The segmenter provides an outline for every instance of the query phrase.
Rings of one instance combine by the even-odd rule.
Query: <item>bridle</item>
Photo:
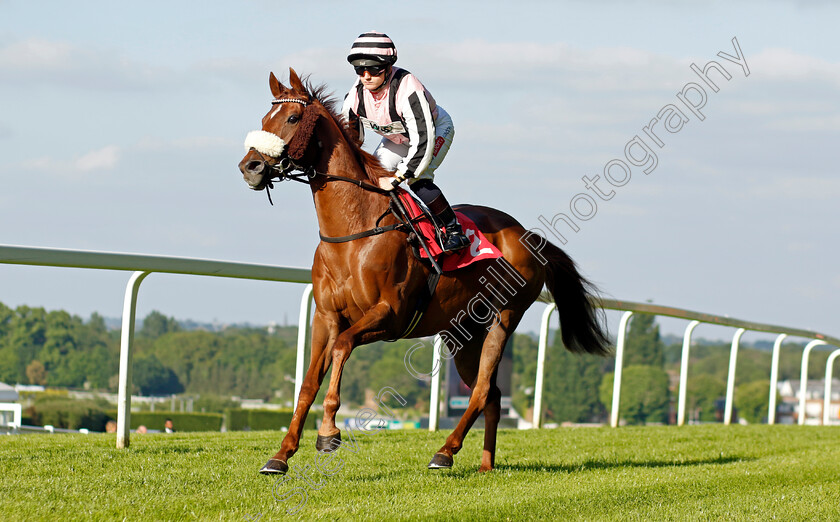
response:
[[[319,176],[326,178],[326,181],[341,181],[351,183],[367,191],[384,194],[388,194],[391,192],[369,183],[352,178],[316,171],[314,167],[301,165],[291,158],[285,151],[276,159],[276,163],[271,164],[263,153],[252,147],[250,150],[256,153],[269,168],[271,172],[264,187],[270,203],[274,205],[269,190],[274,188],[274,182],[295,181],[309,185]]]
[[[354,184],[365,190],[378,193],[385,194],[390,192],[375,185],[351,178],[316,171],[312,166],[303,165],[298,162],[301,158],[294,159],[288,155],[289,148],[287,145],[278,157],[268,156],[276,162],[271,164],[262,152],[253,147],[249,149],[259,155],[264,164],[271,168],[271,175],[267,180],[265,188],[269,201],[273,206],[270,190],[274,188],[273,183],[276,179],[279,182],[289,180],[310,184],[318,176],[324,177],[328,181],[335,180]],[[298,103],[308,110],[310,101],[294,98],[281,98],[270,101],[272,105],[287,103]]]

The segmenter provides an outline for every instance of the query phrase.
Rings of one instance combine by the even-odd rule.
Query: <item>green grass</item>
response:
[[[0,520],[247,520],[315,519],[379,520],[404,519],[469,520],[481,519],[688,520],[840,520],[840,429],[828,427],[707,425],[686,427],[590,428],[500,432],[496,471],[477,474],[483,434],[479,429],[470,434],[452,470],[432,472],[424,468],[447,434],[420,431],[384,432],[358,438],[358,453],[338,450],[345,465],[318,490],[309,489],[307,504],[293,517],[285,513],[296,501],[278,502],[273,495],[274,479],[256,474],[260,466],[279,448],[281,432],[159,434],[133,435],[130,450],[115,450],[113,435],[0,436]],[[302,466],[315,463],[314,431],[306,431],[301,449],[290,462]],[[305,483],[299,477],[277,487],[278,497]]]

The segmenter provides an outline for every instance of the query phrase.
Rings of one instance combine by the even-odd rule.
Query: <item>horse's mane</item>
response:
[[[362,149],[353,136],[355,131],[350,129],[350,124],[341,116],[339,100],[333,93],[329,93],[325,84],[314,86],[307,75],[302,80],[310,97],[318,100],[325,108],[343,134],[345,140],[356,158],[357,162],[363,169],[371,183],[378,186],[378,178],[393,175],[382,166],[378,158]]]

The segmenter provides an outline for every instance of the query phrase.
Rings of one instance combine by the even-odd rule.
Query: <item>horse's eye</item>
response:
[[[291,115],[287,120],[288,123],[292,124],[297,123],[300,119],[300,117],[296,115]]]

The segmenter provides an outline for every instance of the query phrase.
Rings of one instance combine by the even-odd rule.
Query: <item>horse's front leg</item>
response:
[[[340,431],[335,423],[335,417],[340,404],[340,385],[343,368],[353,349],[359,344],[371,341],[373,336],[386,330],[393,317],[392,307],[386,303],[380,303],[368,311],[359,321],[339,335],[332,347],[332,372],[328,390],[324,402],[324,414],[322,423],[319,429],[316,446],[317,450],[329,452],[337,449],[341,442]]]
[[[297,451],[305,420],[332,360],[329,356],[329,347],[335,341],[338,334],[338,324],[337,319],[317,310],[313,318],[311,353],[310,364],[305,377],[288,431],[281,445],[281,449],[263,466],[259,473],[269,474],[285,473],[288,469],[287,461]]]

